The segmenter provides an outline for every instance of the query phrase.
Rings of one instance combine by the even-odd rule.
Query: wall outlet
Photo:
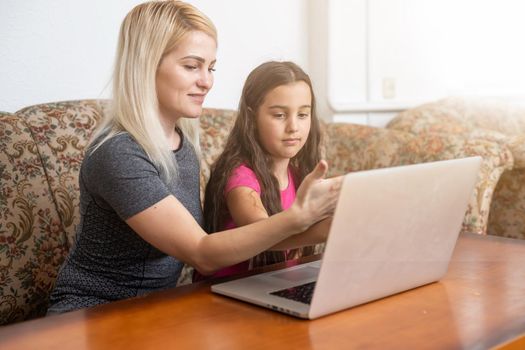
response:
[[[393,78],[383,78],[382,85],[382,94],[384,99],[394,99],[396,96],[396,80]]]

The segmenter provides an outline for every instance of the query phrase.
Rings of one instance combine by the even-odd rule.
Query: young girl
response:
[[[210,233],[245,225],[264,219],[290,207],[294,200],[297,188],[307,174],[312,171],[321,158],[319,149],[320,141],[320,129],[315,110],[315,100],[309,76],[298,66],[291,62],[267,62],[254,69],[247,78],[240,101],[238,116],[223,152],[212,166],[211,176],[206,189],[204,207],[205,229]],[[286,250],[286,245],[272,247],[273,250],[264,252],[251,259],[218,271],[213,277],[225,276],[246,271],[253,267],[284,261],[313,253],[313,246]],[[326,229],[328,222],[318,225],[317,229]]]

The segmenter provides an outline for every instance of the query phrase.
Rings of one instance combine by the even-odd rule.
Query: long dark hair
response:
[[[238,108],[238,115],[223,152],[211,167],[211,175],[205,191],[204,208],[205,227],[209,234],[223,229],[228,211],[224,194],[224,189],[233,170],[243,163],[253,170],[256,175],[261,187],[261,200],[269,216],[282,211],[279,186],[278,181],[272,172],[272,159],[261,145],[256,126],[256,115],[266,96],[270,91],[279,86],[301,81],[305,82],[310,88],[311,96],[311,124],[308,138],[302,149],[289,161],[297,188],[308,173],[312,171],[321,158],[320,153],[321,132],[315,106],[315,99],[311,81],[309,77],[299,66],[292,62],[280,62],[270,61],[260,65],[250,73],[244,85]],[[253,258],[251,265],[255,267],[283,261],[287,258],[285,252],[279,251],[264,252]],[[301,249],[293,249],[288,254],[288,258],[295,258],[300,256],[313,254],[313,247],[305,247]]]

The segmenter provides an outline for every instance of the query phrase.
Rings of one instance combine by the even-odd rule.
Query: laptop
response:
[[[356,172],[345,175],[322,259],[314,262],[216,284],[210,288],[213,292],[301,318],[312,319],[385,297],[437,281],[445,275],[460,231],[469,200],[472,194],[481,162],[480,156],[458,159]]]

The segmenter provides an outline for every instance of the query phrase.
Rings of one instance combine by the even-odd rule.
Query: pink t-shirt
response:
[[[244,165],[240,165],[238,168],[234,169],[225,187],[224,193],[224,197],[232,190],[238,187],[247,187],[252,189],[261,195],[261,189],[255,173],[251,169]],[[283,211],[292,205],[296,195],[295,187],[295,183],[290,169],[288,169],[288,187],[280,192],[281,198],[281,204]],[[223,229],[229,229],[237,227],[232,218],[228,215]]]
[[[239,187],[247,187],[252,189],[260,195],[261,191],[260,185],[253,170],[244,165],[240,165],[238,168],[234,169],[225,187],[224,196],[226,196],[232,189]],[[288,187],[280,192],[282,209],[284,210],[290,207],[294,201],[296,196],[295,183],[290,167],[288,170]],[[223,277],[248,271],[249,267],[249,261],[245,261],[238,264],[224,268],[215,273],[212,277]],[[231,229],[237,227],[229,213],[225,223],[224,229]]]

